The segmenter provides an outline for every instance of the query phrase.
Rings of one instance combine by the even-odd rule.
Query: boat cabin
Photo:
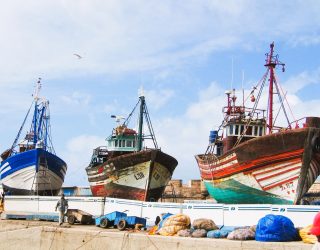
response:
[[[242,113],[235,112],[226,116],[225,122],[226,121],[223,127],[223,138],[221,138],[221,143],[217,145],[223,148],[217,151],[221,156],[221,154],[226,152],[231,149],[235,146],[239,144],[254,138],[266,135],[266,120],[262,117],[256,116],[259,118],[249,118],[247,114],[254,111],[245,108],[241,108],[246,111]]]
[[[107,143],[108,151],[119,151],[132,152],[137,151],[137,134],[135,130],[127,128],[126,126],[122,125],[116,128],[113,132],[111,136],[107,138]]]
[[[27,133],[24,139],[20,141],[18,145],[19,147],[19,152],[24,152],[35,148],[33,140],[34,134],[32,133]],[[41,141],[40,141],[36,143],[36,148],[42,148],[43,146],[43,142]],[[42,147],[40,147],[40,143],[42,146]]]
[[[243,137],[257,137],[262,136],[266,134],[265,124],[266,123],[260,120],[258,121],[254,121],[249,125],[248,125],[245,123],[233,123],[231,122],[226,125],[224,129],[225,129],[225,132],[226,136],[242,136],[243,134]]]
[[[107,144],[109,152],[110,151],[129,151],[131,152],[136,151],[136,140],[135,136],[129,136],[131,137],[125,136],[111,136],[111,137],[107,139]]]
[[[227,105],[223,109],[224,117],[224,121],[222,125],[222,134],[218,135],[218,131],[210,131],[209,143],[215,146],[215,154],[218,156],[223,154],[239,144],[251,139],[262,136],[266,135],[266,124],[265,110],[248,108],[243,105],[242,106],[236,105],[236,98],[234,90],[232,91],[227,91]]]
[[[135,130],[129,129],[123,125],[122,125],[114,129],[112,135],[106,139],[107,143],[107,147],[103,146],[97,147],[99,148],[94,149],[90,165],[93,166],[101,164],[107,161],[110,156],[122,155],[128,153],[137,151],[137,134]]]

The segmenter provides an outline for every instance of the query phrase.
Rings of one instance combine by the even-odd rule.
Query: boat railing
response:
[[[273,126],[273,132],[279,132],[287,130],[302,128],[306,127],[309,125],[306,122],[306,118],[308,117],[302,117],[302,118],[295,120],[289,123],[290,124],[286,127],[277,126]]]
[[[299,128],[308,126],[306,124],[306,117],[302,117],[302,118],[292,121],[288,126],[289,129],[289,127],[294,128]]]
[[[108,150],[106,146],[100,146],[96,148],[93,150],[93,151],[95,155],[103,156],[108,155]]]
[[[211,153],[207,153],[203,155],[203,160],[208,161],[217,160],[218,158],[214,153],[210,152]]]
[[[265,114],[266,110],[262,109],[255,109],[242,106],[225,106],[223,109],[223,113],[224,113],[231,117],[246,116],[248,115],[254,119],[266,119],[266,115]]]

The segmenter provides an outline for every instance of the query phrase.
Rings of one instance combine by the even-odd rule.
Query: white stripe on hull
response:
[[[93,186],[99,185],[103,185],[107,184],[111,182],[120,185],[131,187],[137,187],[135,188],[145,189],[149,175],[150,163],[150,162],[151,161],[142,163],[126,168],[125,173],[121,174],[121,171],[114,171],[115,175],[107,177],[106,179],[101,181],[95,182],[90,182],[90,185]]]
[[[107,184],[111,182],[119,185],[137,188],[144,189],[149,185],[149,189],[153,189],[161,187],[166,186],[170,179],[171,179],[171,175],[167,168],[156,162],[155,161],[151,179],[149,184],[148,181],[151,161],[142,163],[126,168],[125,174],[121,175],[121,171],[117,172],[119,173],[118,177],[117,175],[111,176],[104,180],[96,182],[90,182],[90,186],[103,185]],[[94,177],[101,176],[101,174],[98,174]],[[92,178],[92,176],[89,177]]]
[[[294,164],[285,168],[266,174],[257,176],[258,175],[255,176],[257,180],[262,187],[264,187],[268,186],[277,182],[281,182],[282,180],[287,179],[291,177],[296,176],[300,174],[301,166],[301,162]],[[296,168],[291,170],[289,168]],[[281,171],[285,171],[286,172],[281,172]],[[275,176],[272,175],[277,175]],[[261,179],[264,178],[263,180]]]
[[[2,164],[4,165],[0,167],[0,173],[2,173],[2,170],[8,166],[9,166],[9,164],[7,161],[5,164]]]
[[[238,163],[235,152],[231,154],[221,159],[220,159],[215,156],[212,158],[215,160],[209,160],[201,159],[198,163],[199,166],[204,170],[206,170],[208,167],[213,170],[220,170]],[[226,162],[230,160],[232,161],[228,162]],[[234,160],[231,160],[232,159]],[[221,166],[218,166],[219,165]]]
[[[291,164],[288,162],[282,162],[271,166],[267,166],[262,170],[254,171],[248,174],[241,173],[222,179],[224,180],[233,179],[237,181],[246,186],[272,194],[293,202],[296,195],[296,191],[298,183],[298,177],[300,173],[301,169],[301,161],[296,161]],[[266,173],[263,172],[268,170],[271,171]],[[277,168],[282,167],[280,171]],[[263,180],[259,181],[259,179],[264,178]],[[277,169],[277,170],[273,171],[269,170]],[[268,187],[275,185],[269,189]],[[290,168],[294,168],[291,171]],[[283,171],[285,173],[279,173]],[[286,165],[285,167],[282,166]]]
[[[38,185],[38,191],[47,190],[55,190],[60,189],[63,183],[62,179],[54,173],[48,169],[44,170],[43,166],[40,166],[40,170],[38,174],[36,174],[35,165],[34,165],[21,169],[5,177],[2,181],[3,185],[4,185],[10,188],[28,190],[35,190]]]

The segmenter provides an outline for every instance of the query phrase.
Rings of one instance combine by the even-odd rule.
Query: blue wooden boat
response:
[[[52,144],[50,132],[50,124],[49,101],[39,97],[39,92],[41,88],[40,79],[38,80],[34,95],[34,99],[30,108],[22,124],[11,148],[1,154],[0,177],[3,188],[7,193],[14,195],[57,195],[63,183],[67,168],[66,163],[56,155]],[[22,140],[20,139],[21,133],[28,119],[32,107],[34,107],[33,115],[30,129]]]

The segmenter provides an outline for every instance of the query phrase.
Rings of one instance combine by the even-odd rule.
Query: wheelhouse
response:
[[[136,141],[137,137],[134,135],[127,135],[124,134],[120,135],[114,135],[110,136],[107,140],[107,146],[109,151],[121,151],[132,152],[137,151],[137,145]]]

